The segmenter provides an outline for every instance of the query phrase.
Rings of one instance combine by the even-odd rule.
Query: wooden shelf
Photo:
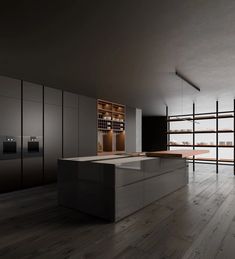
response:
[[[180,131],[174,132],[176,131],[171,131],[169,132],[165,132],[168,134],[191,134],[194,132],[190,131]]]
[[[207,119],[211,120],[209,119],[214,119],[217,117],[213,115],[209,116],[197,116],[199,117],[195,116],[194,119],[195,120],[209,120]]]
[[[194,147],[212,147],[227,148],[232,148],[235,146],[231,145],[233,146],[223,145],[217,145],[219,146],[213,145],[194,145]],[[193,145],[189,145],[177,144],[171,144],[166,146],[171,146],[175,147],[179,146],[180,147],[193,147]]]
[[[234,115],[220,115],[219,114],[218,119],[229,118],[234,118]]]
[[[228,162],[233,163],[235,161],[232,159],[218,159],[219,162]]]
[[[125,115],[125,113],[124,112],[120,112],[112,110],[112,113],[116,114]]]
[[[207,161],[216,162],[216,158],[208,158],[204,157],[206,158],[194,158],[195,161]],[[225,162],[232,163],[235,161],[232,159],[218,159],[218,162]],[[189,158],[186,160],[193,160],[193,158]]]
[[[206,158],[194,158],[194,160],[199,161],[214,161],[215,163],[216,159],[217,158],[208,158],[204,157]],[[193,160],[193,158],[191,157],[189,158],[187,159],[189,160]]]
[[[112,130],[113,129],[100,128],[98,128],[98,131],[104,132],[108,131],[107,132]]]
[[[234,145],[229,146],[227,145],[218,145],[219,148],[234,148]]]
[[[191,134],[195,133],[195,134],[210,133],[232,133],[235,131],[231,130],[226,130],[212,131],[203,130],[199,131],[193,131],[195,132],[191,131],[176,131],[178,132],[172,131],[166,133],[168,134]]]
[[[112,110],[105,109],[99,108],[98,107],[98,111],[104,111],[102,112],[112,113]]]
[[[169,122],[191,121],[196,120],[194,121],[202,120],[206,120],[217,119],[232,118],[235,116],[231,114],[232,115],[223,115],[215,116],[217,115],[203,116],[195,116],[193,120],[193,117],[178,118],[168,119],[166,120]],[[173,115],[172,117],[174,117]]]
[[[103,118],[98,118],[98,120],[107,121],[108,122],[112,122],[112,120],[102,119]]]
[[[179,122],[182,121],[180,122],[185,121],[191,121],[194,119],[191,117],[184,117],[186,118],[181,118],[167,119],[167,121],[172,122]]]
[[[231,130],[218,130],[218,133],[233,133],[235,131]]]

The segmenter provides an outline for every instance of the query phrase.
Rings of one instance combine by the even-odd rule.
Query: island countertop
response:
[[[185,158],[189,157],[203,154],[208,153],[209,153],[209,150],[189,150],[183,149],[181,150],[168,150],[162,151],[146,152],[146,156],[149,157],[169,157],[174,158],[172,157],[179,158]]]
[[[113,159],[124,158],[128,156],[126,155],[98,155],[96,156],[89,156],[79,157],[65,158],[58,159],[61,160],[66,161],[83,162],[97,161],[100,160]]]
[[[110,164],[117,165],[127,163],[138,162],[154,159],[153,157],[139,156],[135,156],[137,157],[124,157],[106,160],[101,160],[93,161],[93,163],[106,164]]]

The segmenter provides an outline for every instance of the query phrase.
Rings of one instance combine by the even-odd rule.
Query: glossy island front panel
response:
[[[113,221],[117,221],[144,207],[156,200],[184,186],[188,183],[188,167],[185,159],[171,158],[130,157],[101,160],[96,161],[94,156],[94,161],[90,160],[86,161],[66,160],[58,160],[59,167],[58,190],[59,204],[63,206],[77,209],[81,211]]]

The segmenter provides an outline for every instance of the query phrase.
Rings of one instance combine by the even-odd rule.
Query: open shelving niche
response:
[[[97,137],[98,141],[97,146],[98,154],[110,153],[121,153],[125,152],[125,106],[123,105],[99,99],[97,102],[97,129],[98,135]]]
[[[210,148],[214,149],[214,157],[192,157],[188,158],[188,162],[193,163],[193,170],[195,170],[195,164],[197,163],[216,164],[216,173],[218,173],[218,165],[230,165],[234,166],[235,156],[235,148],[234,144],[235,136],[235,121],[234,117],[235,105],[235,99],[234,102],[234,110],[226,111],[218,111],[218,100],[216,103],[216,112],[199,113],[195,113],[195,104],[193,104],[193,113],[189,114],[169,116],[168,113],[168,107],[166,107],[167,125],[167,148],[170,149],[183,148],[181,147],[197,149],[204,148]],[[196,125],[197,121],[207,121],[210,120],[214,120],[214,129],[203,129],[197,130]],[[215,140],[214,143],[198,142],[196,141],[197,135],[205,134],[207,136],[213,136]],[[191,127],[186,129],[176,129],[172,130],[172,125],[178,122],[186,122],[190,123]],[[219,148],[228,149],[232,149],[233,154],[228,158],[219,157]],[[231,120],[232,128],[219,128],[219,122],[224,119]],[[171,136],[183,136],[189,139],[191,141],[183,141],[180,143],[175,142],[170,140]],[[219,139],[222,134],[232,134],[233,140],[225,141],[219,141]],[[234,173],[235,175],[235,168]]]

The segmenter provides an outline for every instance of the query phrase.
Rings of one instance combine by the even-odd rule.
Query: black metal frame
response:
[[[234,125],[234,130],[233,128],[234,132],[234,136],[232,137],[234,137],[233,141],[234,145],[233,156],[233,165],[235,162],[235,117],[233,121],[234,123],[233,127]],[[235,115],[235,98],[234,100],[234,117]],[[235,165],[234,167],[234,176],[235,174]]]
[[[193,150],[195,150],[195,103],[193,103]],[[195,171],[195,156],[193,156],[193,171]]]
[[[219,145],[218,136],[218,127],[219,129],[218,124],[218,111],[219,113],[218,104],[218,99],[216,102],[216,172],[218,175],[218,143]]]
[[[171,131],[170,130],[170,124],[168,120],[169,113],[168,110],[168,106],[166,106],[166,118],[167,128],[167,132]],[[170,148],[168,145],[170,137],[169,134],[165,133],[167,134],[167,150],[171,149]]]

